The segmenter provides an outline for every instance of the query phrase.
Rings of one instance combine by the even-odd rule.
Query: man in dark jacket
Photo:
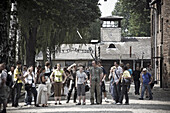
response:
[[[133,72],[132,76],[133,75],[134,82],[135,88],[135,95],[139,95],[140,83],[140,73],[141,73],[138,66],[137,68],[136,66],[136,70]]]

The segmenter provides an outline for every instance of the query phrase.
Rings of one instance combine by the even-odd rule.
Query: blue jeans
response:
[[[150,99],[154,98],[152,96],[151,88],[149,84],[143,84],[142,87],[142,91],[141,98],[143,98],[145,90],[147,89],[148,90]]]

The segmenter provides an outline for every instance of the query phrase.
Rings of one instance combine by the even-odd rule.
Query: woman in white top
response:
[[[83,72],[83,67],[80,67],[76,74],[77,74],[76,79],[77,77],[77,85],[78,93],[79,103],[76,105],[81,105],[81,95],[83,98],[83,105],[87,104],[85,102],[85,87],[87,80],[87,76],[85,72]]]
[[[114,88],[114,81],[115,71],[116,67],[114,66],[112,67],[111,67],[109,76],[110,82],[110,91],[113,101],[115,99]]]
[[[38,107],[36,103],[37,97],[37,91],[35,85],[35,76],[33,70],[33,66],[32,66],[30,67],[29,67],[27,71],[24,75],[25,80],[24,78],[25,82],[25,89],[27,92],[27,99],[26,97],[27,101],[26,100],[27,104],[27,105],[31,105],[32,99],[32,93],[34,97],[34,102],[35,106],[37,106]]]
[[[51,94],[51,87],[50,74],[51,74],[50,67],[50,62],[47,61],[45,64],[45,77],[47,81],[46,80],[47,91],[48,99]]]

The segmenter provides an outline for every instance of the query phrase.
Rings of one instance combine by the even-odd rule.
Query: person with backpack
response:
[[[153,99],[150,85],[151,84],[153,79],[150,73],[148,73],[146,68],[143,68],[143,73],[141,78],[142,82],[142,90],[141,97],[138,99],[143,100],[144,93],[146,89],[148,90],[149,94],[149,100],[152,100]]]
[[[119,101],[120,96],[121,92],[121,77],[123,73],[122,67],[119,66],[119,62],[114,62],[115,67],[116,66],[115,72],[114,76],[115,74],[114,79],[114,85],[115,99],[115,103],[116,105]]]

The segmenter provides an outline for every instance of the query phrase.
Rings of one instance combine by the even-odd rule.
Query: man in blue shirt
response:
[[[143,69],[142,80],[142,91],[141,98],[138,99],[143,100],[144,93],[146,89],[146,87],[149,93],[149,100],[152,100],[153,99],[150,85],[152,82],[152,77],[150,73],[148,73],[146,68]]]

